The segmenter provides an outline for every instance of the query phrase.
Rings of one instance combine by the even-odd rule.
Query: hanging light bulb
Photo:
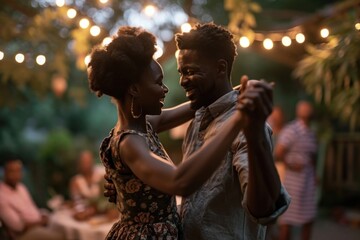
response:
[[[95,37],[99,35],[101,31],[100,27],[95,25],[91,27],[90,30],[90,34]]]
[[[106,46],[112,42],[112,38],[111,37],[107,37],[103,39],[102,44],[104,46]]]
[[[68,8],[67,14],[68,18],[72,19],[76,17],[77,13],[77,11],[75,9],[71,8],[69,10]]]
[[[56,0],[56,5],[59,7],[63,7],[65,4],[65,0]]]
[[[192,28],[190,24],[189,23],[185,23],[181,25],[181,31],[184,32],[190,32],[191,28]]]
[[[327,38],[329,35],[329,30],[327,28],[323,28],[322,30],[321,28],[320,34],[322,38]]]
[[[107,0],[99,0],[100,3],[105,4],[109,1]]]
[[[243,36],[239,39],[239,43],[241,47],[246,48],[250,46],[250,41],[248,37],[244,36]]]
[[[360,22],[357,22],[355,25],[355,29],[358,30],[360,30]]]
[[[24,54],[20,53],[19,53],[15,55],[15,58],[16,62],[21,63],[25,60],[25,58]]]
[[[305,41],[305,35],[301,33],[297,33],[299,34],[296,34],[295,38],[297,42],[301,44],[302,43]]]
[[[84,58],[84,62],[87,67],[88,65],[89,64],[91,60],[91,56],[89,55],[88,55]]]
[[[36,61],[38,65],[44,65],[46,61],[46,57],[43,55],[39,55],[36,57]]]
[[[271,39],[267,38],[263,41],[263,45],[265,49],[270,50],[273,48],[273,41]]]
[[[84,29],[86,29],[89,25],[90,23],[88,19],[86,18],[82,18],[79,22],[79,26]]]
[[[143,11],[145,14],[146,15],[149,17],[155,16],[153,15],[157,12],[157,8],[155,6],[151,5],[147,5],[143,10]]]
[[[292,42],[291,38],[287,36],[282,37],[282,41],[281,39],[283,45],[286,47],[290,46]]]

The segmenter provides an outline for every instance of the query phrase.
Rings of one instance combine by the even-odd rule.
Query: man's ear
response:
[[[219,74],[223,74],[227,75],[227,71],[228,65],[226,61],[227,60],[221,59],[220,58],[217,62],[217,66],[218,72]]]
[[[139,85],[135,83],[136,84],[131,84],[133,85],[129,86],[128,92],[131,96],[135,97],[135,98],[140,96],[140,92]]]

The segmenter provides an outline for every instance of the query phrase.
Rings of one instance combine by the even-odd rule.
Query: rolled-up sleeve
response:
[[[274,211],[270,215],[266,217],[258,218],[254,217],[250,212],[247,206],[246,199],[246,190],[245,192],[243,200],[242,205],[246,211],[251,220],[259,224],[263,225],[267,225],[275,222],[278,217],[286,211],[290,203],[290,197],[286,190],[282,185],[281,188],[280,195],[276,203],[276,206]]]
[[[248,176],[249,172],[248,163],[248,150],[246,140],[244,135],[240,134],[236,141],[234,142],[232,147],[233,159],[233,165],[237,172],[240,183],[241,189],[243,196],[242,201],[242,205],[245,210],[248,217],[254,222],[263,225],[267,225],[275,222],[278,217],[286,211],[291,201],[290,197],[285,188],[281,185],[280,195],[276,203],[275,209],[269,216],[260,218],[254,217],[248,209],[246,200],[247,198],[246,194],[247,192]],[[270,138],[271,136],[271,130],[267,125],[265,129],[267,140],[269,144],[271,149],[273,149],[272,143]]]

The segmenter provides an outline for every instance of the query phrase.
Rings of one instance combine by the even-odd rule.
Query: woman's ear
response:
[[[227,62],[223,59],[219,59],[217,62],[218,73],[221,74],[227,74]]]
[[[140,96],[140,92],[139,85],[137,84],[133,84],[129,87],[128,92],[131,96],[135,97],[135,98]]]

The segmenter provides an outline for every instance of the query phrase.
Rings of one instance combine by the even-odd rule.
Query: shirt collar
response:
[[[204,113],[204,112],[208,114],[213,118],[215,118],[228,109],[233,106],[234,106],[237,100],[238,95],[238,91],[234,90],[233,90],[217,99],[217,100],[207,107],[203,107],[199,109],[199,112]]]

